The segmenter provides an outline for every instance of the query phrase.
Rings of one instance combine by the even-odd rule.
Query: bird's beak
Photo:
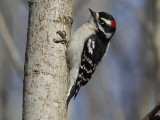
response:
[[[89,8],[89,10],[94,19],[98,20],[99,16],[98,13],[97,13],[93,11]]]

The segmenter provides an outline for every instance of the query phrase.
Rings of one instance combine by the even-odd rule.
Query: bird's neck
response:
[[[108,44],[110,40],[110,38],[107,38],[106,33],[105,33],[100,30],[98,30],[96,31],[98,36],[100,39],[104,44]]]

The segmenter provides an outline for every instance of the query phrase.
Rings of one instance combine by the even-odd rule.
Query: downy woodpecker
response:
[[[69,67],[70,71],[69,76],[69,85],[67,103],[67,107],[73,95],[75,99],[82,85],[83,86],[87,84],[95,70],[97,66],[105,55],[108,49],[110,42],[111,39],[115,32],[116,28],[116,23],[113,17],[107,13],[103,12],[95,12],[90,9],[89,10],[91,14],[91,17],[88,22],[87,22],[80,27],[73,35],[71,40],[69,41],[67,49],[67,60]]]

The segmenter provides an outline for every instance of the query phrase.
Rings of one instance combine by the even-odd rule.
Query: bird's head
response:
[[[91,20],[93,21],[91,22],[95,27],[96,25],[97,30],[101,31],[106,37],[106,38],[110,39],[114,34],[116,30],[116,22],[114,18],[109,14],[104,12],[95,12],[90,9],[89,10],[91,14],[92,18]]]

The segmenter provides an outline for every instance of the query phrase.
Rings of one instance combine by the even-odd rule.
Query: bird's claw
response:
[[[65,31],[57,31],[57,35],[58,33],[62,39],[60,40],[53,39],[54,42],[57,43],[65,44],[66,45],[67,44],[66,33]]]

